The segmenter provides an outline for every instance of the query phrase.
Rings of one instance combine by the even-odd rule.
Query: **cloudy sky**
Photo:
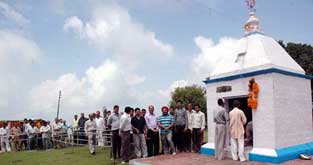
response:
[[[56,115],[58,91],[62,89],[61,107],[60,116],[68,120],[75,114],[82,112],[91,112],[106,106],[111,109],[114,104],[146,107],[150,104],[154,104],[157,108],[169,102],[170,93],[175,87],[193,84],[203,85],[202,81],[208,76],[218,61],[230,53],[239,38],[243,37],[243,23],[247,20],[248,11],[243,0],[234,1],[224,0],[114,0],[74,0],[45,0],[41,1],[27,0],[0,0],[0,74],[0,119],[46,118],[52,120]],[[277,40],[313,44],[313,0],[283,0],[271,1],[259,0],[256,7],[257,15],[260,19],[263,31]]]

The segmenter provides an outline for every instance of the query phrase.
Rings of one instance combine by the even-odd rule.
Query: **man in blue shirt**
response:
[[[168,114],[169,109],[167,106],[163,106],[162,109],[162,111],[163,115],[158,117],[158,125],[160,129],[161,138],[164,154],[168,154],[169,152],[168,144],[171,149],[173,155],[176,155],[176,153],[174,145],[172,139],[172,130],[174,123],[174,118],[173,116]]]

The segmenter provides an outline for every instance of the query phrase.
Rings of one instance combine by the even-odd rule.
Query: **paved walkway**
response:
[[[180,153],[174,156],[172,155],[163,155],[152,157],[141,159],[136,159],[131,161],[130,164],[135,165],[266,165],[270,163],[248,162],[250,161],[244,162],[234,161],[229,159],[221,161],[218,161],[213,158],[215,157],[191,153]],[[313,165],[313,160],[303,160],[298,159],[290,161],[281,164],[286,165],[296,165],[294,164],[301,165]]]

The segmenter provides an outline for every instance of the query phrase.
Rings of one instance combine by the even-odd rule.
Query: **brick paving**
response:
[[[140,159],[136,159],[131,161],[130,164],[135,165],[267,165],[270,163],[264,163],[247,161],[245,162],[234,161],[230,159],[228,159],[220,161],[215,160],[214,157],[210,156],[197,154],[193,153],[179,153],[175,156],[171,155],[163,155],[152,157]],[[313,165],[313,160],[303,160],[298,159],[290,161],[283,163],[281,164],[283,165]]]

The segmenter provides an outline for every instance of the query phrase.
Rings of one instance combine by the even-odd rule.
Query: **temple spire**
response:
[[[250,11],[249,14],[249,18],[245,24],[244,26],[245,34],[246,35],[248,35],[254,32],[261,32],[261,30],[259,20],[256,16],[255,13],[255,5],[256,1],[254,0],[247,0],[247,5]]]

